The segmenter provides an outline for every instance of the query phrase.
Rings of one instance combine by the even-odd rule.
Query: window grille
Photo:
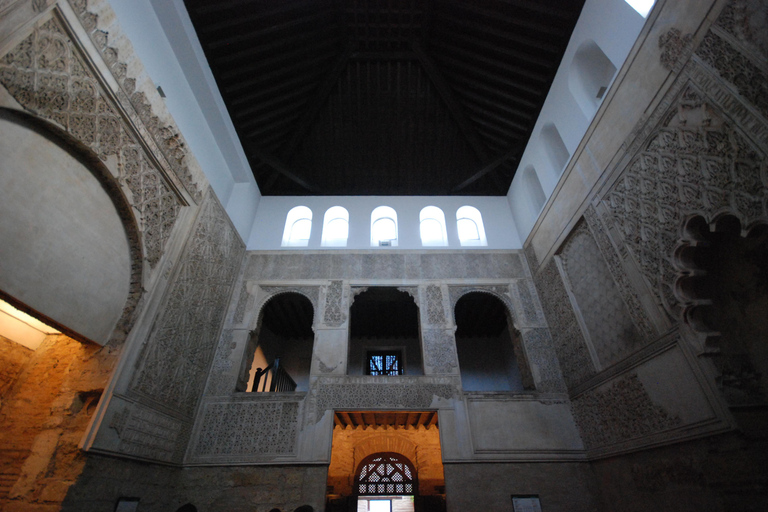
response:
[[[377,453],[364,458],[358,468],[355,489],[358,495],[415,495],[417,483],[415,470],[410,461],[401,455],[394,453]]]
[[[403,371],[401,351],[368,351],[366,374],[375,376],[379,375],[391,376],[402,375]]]

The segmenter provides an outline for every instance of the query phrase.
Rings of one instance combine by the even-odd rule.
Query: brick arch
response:
[[[409,459],[417,471],[419,467],[417,453],[417,445],[411,441],[399,435],[396,431],[392,431],[381,429],[379,433],[374,437],[369,438],[362,441],[353,446],[354,460],[354,465],[355,470],[365,458],[376,453],[389,452],[400,454]]]

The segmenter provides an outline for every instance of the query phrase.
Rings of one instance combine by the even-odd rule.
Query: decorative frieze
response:
[[[294,454],[296,447],[299,403],[294,401],[240,401],[242,402],[206,403],[201,413],[202,423],[192,454],[193,459],[209,459],[219,457],[229,458],[264,457]]]
[[[298,293],[309,299],[315,312],[318,310],[319,296],[319,286],[292,286],[261,286],[260,289],[268,295],[261,303],[259,310],[271,299],[275,296],[279,294],[292,292],[293,293]]]
[[[347,378],[344,382],[334,384],[330,383],[318,383],[316,390],[316,406],[318,417],[326,410],[339,409],[358,409],[363,410],[369,408],[417,409],[430,408],[435,398],[449,399],[458,395],[456,386],[449,384],[425,383],[415,380],[406,383],[402,382],[403,378],[399,377],[385,378],[386,382],[364,383]]]

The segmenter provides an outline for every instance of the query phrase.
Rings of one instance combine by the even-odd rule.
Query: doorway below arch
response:
[[[331,462],[328,473],[326,504],[326,512],[380,512],[445,512],[445,485],[436,411],[336,411],[334,418],[334,426]]]

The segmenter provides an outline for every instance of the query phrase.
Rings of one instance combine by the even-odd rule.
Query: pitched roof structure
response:
[[[532,0],[287,0],[278,2],[267,0],[184,0],[262,194],[275,195],[505,195],[585,1],[578,0],[543,3]]]

